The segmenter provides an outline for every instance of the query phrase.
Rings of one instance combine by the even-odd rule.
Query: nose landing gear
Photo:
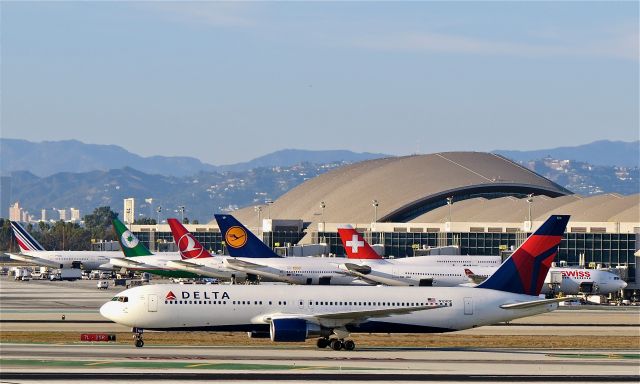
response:
[[[143,335],[143,329],[139,328],[133,328],[132,332],[135,334],[133,336],[134,340],[134,345],[139,348],[143,347],[144,346]]]

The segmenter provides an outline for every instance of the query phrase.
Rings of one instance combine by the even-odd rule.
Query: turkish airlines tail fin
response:
[[[539,295],[546,276],[556,255],[570,216],[566,215],[552,215],[530,236],[524,242],[490,277],[477,287],[535,296]]]
[[[175,218],[169,218],[167,221],[171,229],[171,233],[178,248],[182,259],[204,258],[212,256],[197,239]]]
[[[260,258],[274,258],[281,257],[265,244],[235,218],[231,215],[227,215],[216,214],[214,216],[223,235],[227,250],[230,256],[235,257]]]
[[[43,246],[28,232],[16,221],[10,221],[11,226],[18,244],[22,251],[43,251],[45,250]]]
[[[338,228],[338,232],[345,250],[349,259],[382,259],[382,256],[376,253],[375,251],[356,230],[349,226]]]

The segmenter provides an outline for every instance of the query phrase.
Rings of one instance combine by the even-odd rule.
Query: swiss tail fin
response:
[[[171,232],[175,242],[178,247],[182,259],[190,259],[211,257],[211,255],[197,239],[175,218],[170,218],[166,220],[171,228]]]
[[[477,287],[535,296],[539,295],[546,276],[557,253],[558,248],[570,217],[569,215],[552,215],[496,270],[490,277]]]
[[[223,215],[217,214],[214,215],[222,234],[230,256],[235,257],[260,258],[272,258],[281,257],[259,239],[250,231],[231,215]]]
[[[126,257],[147,256],[152,255],[148,248],[142,244],[136,236],[117,218],[113,218],[112,223],[122,250]]]
[[[16,221],[10,221],[11,226],[18,244],[22,251],[43,251],[45,250],[43,246],[28,232]]]
[[[356,230],[349,226],[347,227],[342,227],[338,228],[338,232],[345,250],[349,259],[382,259],[382,257],[378,254],[375,251]]]

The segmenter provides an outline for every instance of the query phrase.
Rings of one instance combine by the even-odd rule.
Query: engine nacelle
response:
[[[275,319],[271,322],[270,329],[270,337],[272,341],[279,342],[300,342],[312,337],[319,336],[321,333],[321,327],[317,324],[310,323],[302,319]]]

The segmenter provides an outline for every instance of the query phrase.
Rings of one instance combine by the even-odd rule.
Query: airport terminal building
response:
[[[344,252],[337,233],[338,226],[349,224],[356,228],[373,244],[382,244],[385,257],[408,257],[430,254],[431,248],[449,246],[461,254],[484,255],[506,255],[552,214],[570,214],[571,218],[556,260],[557,265],[582,265],[593,268],[603,267],[616,269],[629,284],[628,289],[640,289],[639,263],[640,235],[640,194],[630,195],[606,194],[587,197],[577,195],[528,169],[499,155],[475,152],[450,152],[371,160],[341,167],[309,180],[288,192],[271,204],[241,209],[232,214],[281,253],[301,255],[322,253],[343,256]],[[153,249],[165,249],[173,241],[167,225],[134,225],[132,230]],[[186,226],[206,247],[218,253],[224,253],[224,242],[214,220],[212,223]]]

